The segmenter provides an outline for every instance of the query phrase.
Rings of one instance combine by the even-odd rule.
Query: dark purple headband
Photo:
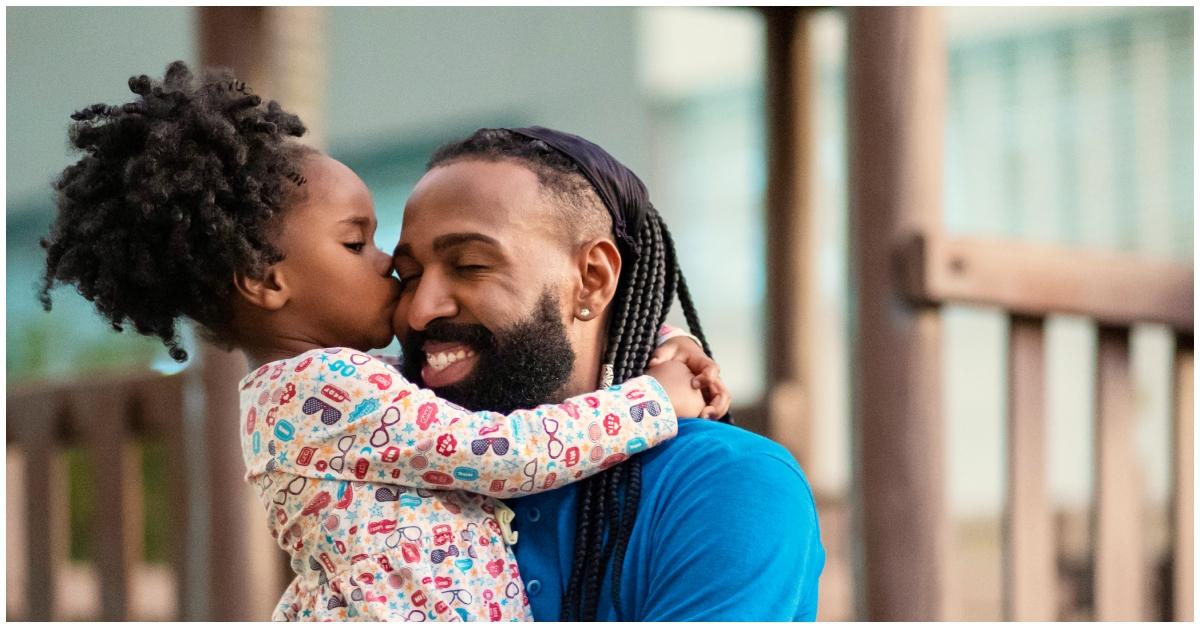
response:
[[[637,258],[636,238],[642,221],[650,204],[648,193],[642,181],[630,170],[599,146],[577,135],[537,126],[533,127],[508,129],[512,132],[533,139],[540,140],[570,158],[579,168],[584,177],[588,180],[608,210],[613,220],[613,231],[629,262]]]

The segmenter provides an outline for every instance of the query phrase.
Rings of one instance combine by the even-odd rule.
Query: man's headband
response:
[[[533,139],[540,140],[571,159],[590,183],[608,210],[613,220],[613,231],[619,245],[630,263],[638,257],[636,238],[645,215],[651,206],[645,185],[634,173],[597,145],[579,136],[555,130],[536,127],[507,129],[512,132]]]

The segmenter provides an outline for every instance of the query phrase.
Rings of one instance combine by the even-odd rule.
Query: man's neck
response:
[[[556,401],[562,401],[571,397],[595,391],[600,388],[599,376],[601,368],[599,364],[588,363],[583,365],[579,365],[568,380],[554,395]]]

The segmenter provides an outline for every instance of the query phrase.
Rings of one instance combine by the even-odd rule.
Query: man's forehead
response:
[[[551,213],[540,188],[536,174],[519,164],[507,161],[460,161],[434,168],[419,181],[405,207],[401,241],[410,245],[431,244],[436,238],[453,233],[484,233],[501,240],[544,231],[551,220]]]

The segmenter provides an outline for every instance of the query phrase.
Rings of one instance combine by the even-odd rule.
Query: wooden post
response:
[[[815,142],[817,71],[812,46],[814,9],[792,7],[763,8],[767,27],[767,68],[768,170],[766,220],[767,302],[767,419],[769,436],[786,447],[806,470],[811,463],[813,390],[812,384],[817,288],[815,210],[813,180],[816,171]]]
[[[1174,404],[1172,438],[1172,479],[1171,502],[1172,555],[1171,620],[1189,622],[1194,618],[1194,343],[1192,333],[1179,333],[1176,338],[1176,348],[1174,374]]]
[[[942,154],[946,63],[942,27],[937,8],[903,7],[850,9],[848,79],[851,266],[857,305],[854,360],[854,452],[860,529],[863,534],[861,618],[869,620],[938,620],[944,618],[948,529],[944,500],[940,330],[939,309],[915,304],[904,297],[897,259],[906,241],[918,233],[935,233],[941,228]]]
[[[1130,371],[1129,328],[1100,327],[1097,357],[1097,412],[1095,438],[1096,491],[1094,517],[1094,577],[1095,621],[1140,621],[1146,619],[1143,592],[1146,573],[1142,516],[1143,510],[1142,473],[1136,453],[1136,416],[1133,410],[1133,388]]]
[[[174,622],[200,616],[199,609],[194,607],[195,573],[189,567],[189,543],[195,523],[193,510],[194,494],[199,488],[189,481],[189,470],[198,464],[196,457],[202,453],[187,436],[185,423],[186,415],[182,376],[141,381],[137,388],[138,419],[152,436],[163,444],[169,461],[165,473],[170,492],[169,509],[167,521],[174,542],[167,545],[168,561],[175,573],[176,609]]]
[[[23,620],[49,621],[55,618],[58,575],[66,559],[65,549],[68,545],[68,498],[66,471],[58,441],[62,406],[48,394],[40,403],[19,404],[25,415],[18,417],[8,416],[9,425],[16,424],[16,440],[24,450],[24,492],[27,539],[24,553],[27,560],[25,586],[27,606]]]
[[[1055,621],[1057,612],[1056,601],[1057,579],[1051,510],[1047,492],[1047,453],[1045,398],[1044,319],[1014,316],[1010,320],[1008,370],[1007,496],[1004,527],[1004,593],[1005,619],[1013,621]]]
[[[247,370],[243,357],[206,347],[200,356],[199,383],[205,402],[205,440],[209,447],[205,459],[210,524],[205,539],[210,559],[207,571],[207,620],[265,620],[286,584],[286,560],[267,533],[265,514],[251,488],[242,480],[245,470],[236,428],[239,402],[237,384]],[[199,10],[202,63],[228,66],[260,96],[279,101],[283,108],[299,115],[309,130],[302,141],[321,149],[325,142],[324,99],[325,61],[323,8],[315,7],[203,7]]]
[[[271,84],[271,97],[279,100],[286,110],[293,112],[302,119],[308,130],[302,139],[305,143],[323,150],[327,145],[326,105],[324,96],[326,85],[326,48],[324,34],[325,13],[322,7],[308,6],[296,7],[278,6],[269,8],[265,25],[269,46],[268,55]]]
[[[81,387],[71,393],[71,417],[76,432],[82,435],[89,467],[92,471],[96,493],[94,518],[90,526],[95,549],[95,565],[100,587],[101,621],[121,621],[130,619],[133,573],[142,556],[142,491],[140,459],[132,438],[128,411],[131,401],[124,386],[115,385]]]
[[[247,370],[244,359],[205,344],[196,357],[198,362],[189,373],[190,384],[202,400],[201,430],[204,453],[194,468],[202,475],[192,484],[203,489],[194,493],[197,503],[192,512],[207,518],[201,528],[203,556],[191,556],[191,560],[203,560],[202,582],[204,595],[193,605],[198,615],[186,618],[222,621],[260,619],[250,609],[250,576],[246,556],[252,541],[246,521],[250,515],[244,493],[250,490],[243,481],[244,465],[240,453],[239,432],[236,428],[239,402],[237,383]],[[228,67],[257,94],[270,98],[269,40],[265,35],[269,9],[265,7],[199,7],[201,62],[207,66],[218,65]]]

